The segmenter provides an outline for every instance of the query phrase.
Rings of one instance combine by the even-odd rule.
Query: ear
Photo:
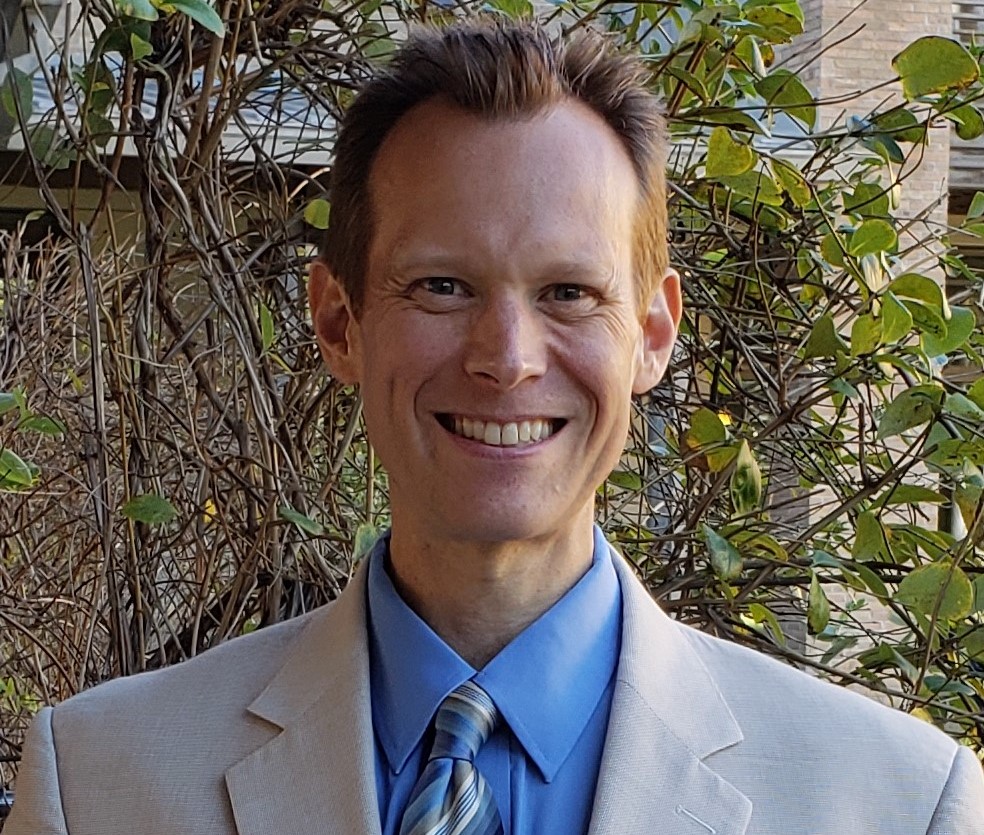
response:
[[[643,335],[639,362],[632,388],[633,394],[643,394],[653,388],[662,378],[668,366],[676,339],[682,311],[682,299],[680,277],[676,271],[670,269],[654,293],[643,321]]]
[[[348,295],[338,280],[322,260],[316,258],[309,266],[308,293],[313,325],[321,354],[333,377],[346,384],[354,384],[360,382],[362,358],[358,325]]]

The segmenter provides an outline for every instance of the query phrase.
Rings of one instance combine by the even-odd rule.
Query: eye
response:
[[[454,279],[445,277],[431,277],[421,281],[420,286],[429,293],[436,295],[449,296],[462,293],[463,289],[460,283]]]
[[[588,289],[579,284],[557,284],[552,287],[550,293],[551,299],[555,301],[568,302],[574,302],[583,300],[587,298],[589,294]]]

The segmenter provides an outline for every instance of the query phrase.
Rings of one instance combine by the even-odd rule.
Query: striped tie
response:
[[[499,718],[497,709],[488,694],[473,682],[469,681],[458,687],[440,704],[435,719],[435,739],[429,759],[413,790],[401,824],[400,835],[503,835],[503,825],[491,790],[473,763],[476,754],[492,733]]]

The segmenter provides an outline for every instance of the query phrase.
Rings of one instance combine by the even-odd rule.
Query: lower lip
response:
[[[462,436],[448,430],[438,420],[438,425],[444,433],[454,441],[462,449],[473,455],[492,459],[515,458],[530,456],[544,449],[566,427],[562,427],[551,434],[548,438],[533,442],[508,446],[495,446]]]

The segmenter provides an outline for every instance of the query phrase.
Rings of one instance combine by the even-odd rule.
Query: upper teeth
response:
[[[544,440],[552,434],[551,421],[544,419],[526,420],[518,422],[497,423],[490,421],[475,420],[464,417],[454,417],[454,429],[457,434],[492,445],[503,446],[512,446]]]

